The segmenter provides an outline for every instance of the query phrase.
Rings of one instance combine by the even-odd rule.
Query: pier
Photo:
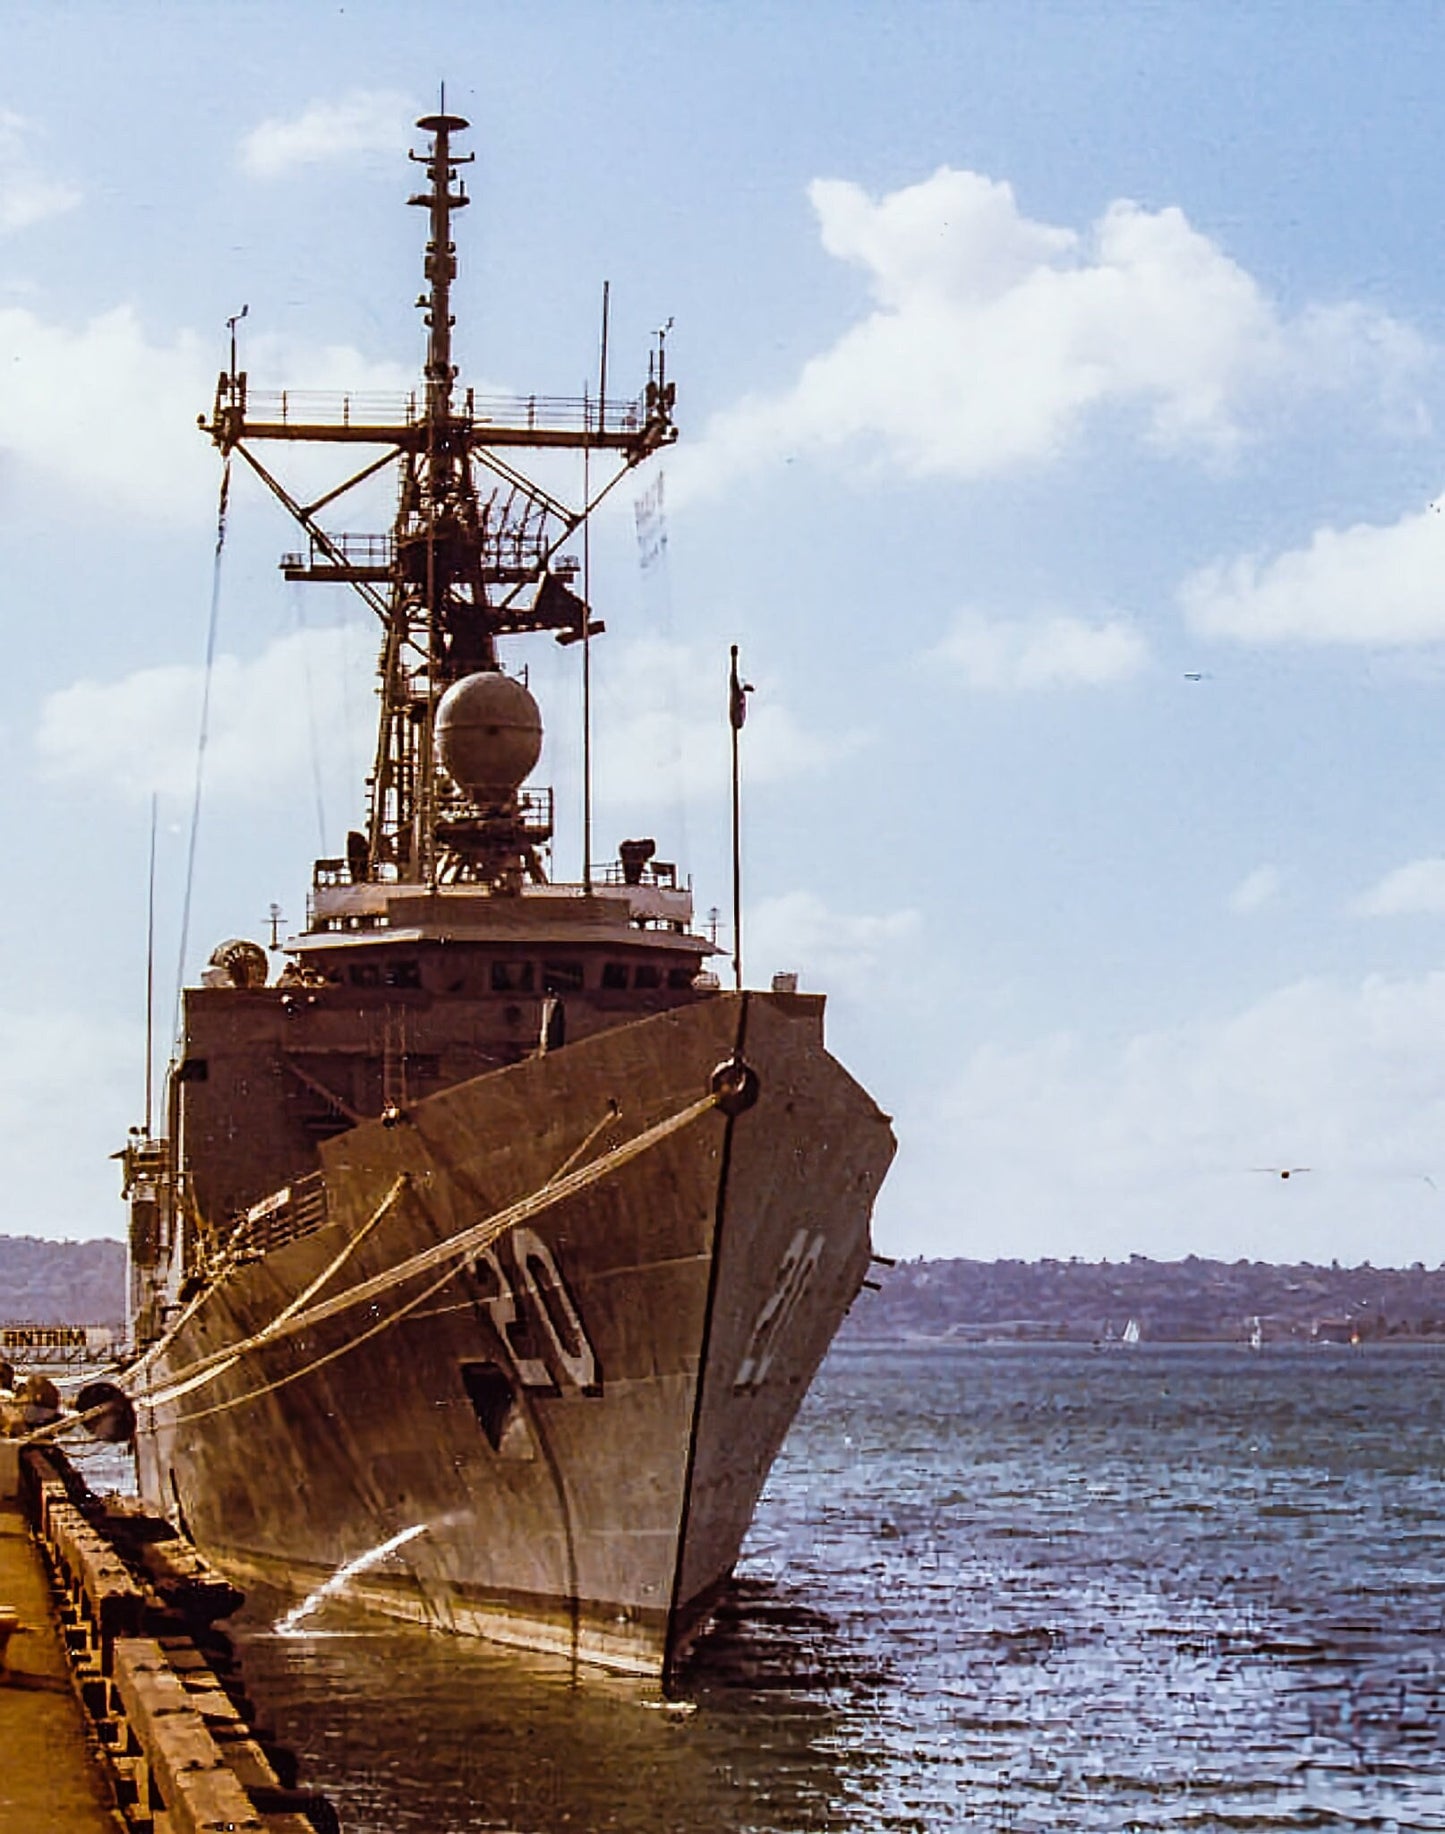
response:
[[[295,1787],[294,1765],[266,1734],[256,1731],[228,1640],[214,1626],[240,1604],[240,1595],[201,1561],[169,1524],[145,1515],[124,1500],[91,1497],[59,1452],[0,1441],[0,1804],[0,1834],[306,1834],[336,1834],[337,1816],[324,1796]]]
[[[0,1440],[0,1745],[5,1755],[0,1770],[0,1834],[31,1834],[46,1827],[60,1834],[116,1834],[120,1826],[88,1723],[71,1679],[66,1652],[53,1611],[49,1576],[17,1494],[19,1446]]]

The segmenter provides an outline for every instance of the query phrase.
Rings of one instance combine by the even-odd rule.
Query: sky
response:
[[[682,440],[617,492],[593,532],[598,852],[641,833],[692,874],[700,914],[729,908],[726,670],[733,641],[754,689],[744,738],[744,965],[751,985],[787,969],[828,996],[829,1045],[894,1118],[901,1148],[876,1213],[877,1245],[890,1255],[1445,1262],[1445,235],[1445,29],[1431,4],[1373,4],[707,3],[123,4],[4,0],[0,86],[0,566],[8,654],[0,691],[10,861],[0,918],[0,1230],[69,1238],[122,1233],[114,1152],[143,1114],[148,857],[156,799],[156,1055],[169,1043],[177,989],[222,938],[300,927],[312,857],[337,853],[361,815],[373,712],[373,615],[337,588],[288,586],[275,563],[297,538],[260,486],[238,477],[216,572],[217,454],[198,431],[239,310],[253,386],[406,390],[422,361],[415,118],[445,100],[471,122],[454,337],[463,382],[483,391],[578,394],[596,378],[602,285],[610,287],[610,393],[640,387],[651,335],[666,323]],[[560,818],[555,873],[581,876],[578,658],[543,639],[508,651],[542,699]],[[201,685],[214,586],[216,647],[194,872],[188,875]],[[302,495],[336,476],[324,454],[277,460]],[[337,526],[386,527],[381,488]]]

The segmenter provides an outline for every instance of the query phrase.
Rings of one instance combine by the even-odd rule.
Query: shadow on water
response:
[[[579,1682],[568,1665],[409,1627],[384,1625],[341,1604],[328,1604],[309,1637],[303,1628],[279,1635],[273,1625],[285,1602],[256,1590],[234,1626],[251,1690],[277,1717],[282,1737],[301,1755],[303,1774],[333,1798],[348,1834],[420,1830],[440,1834],[506,1829],[523,1834],[568,1834],[596,1830],[738,1834],[766,1828],[827,1829],[861,1826],[847,1806],[856,1793],[835,1750],[841,1727],[834,1695],[857,1682],[830,1620],[767,1583],[741,1584],[700,1641],[672,1698],[664,1698],[655,1685],[594,1673]]]
[[[844,1639],[835,1620],[774,1580],[739,1577],[716,1609],[705,1633],[697,1639],[676,1690],[683,1697],[699,1702],[735,1692],[827,1693],[845,1689],[856,1690],[882,1681],[881,1673]]]

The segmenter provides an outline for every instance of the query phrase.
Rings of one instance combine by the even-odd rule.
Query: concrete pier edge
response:
[[[221,1827],[243,1834],[337,1834],[339,1822],[330,1801],[289,1781],[294,1765],[249,1724],[250,1707],[226,1642],[211,1627],[240,1601],[190,1550],[178,1556],[163,1545],[177,1538],[170,1525],[146,1520],[143,1537],[128,1535],[143,1519],[134,1512],[111,1518],[59,1452],[0,1439],[0,1645],[0,1730],[0,1834],[174,1834],[204,1834]],[[159,1551],[146,1560],[158,1583],[134,1556],[147,1538]]]

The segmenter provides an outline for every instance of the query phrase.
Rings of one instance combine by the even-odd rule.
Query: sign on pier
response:
[[[27,1366],[50,1365],[76,1366],[110,1361],[114,1354],[117,1333],[109,1326],[96,1325],[15,1323],[0,1325],[0,1359]]]

